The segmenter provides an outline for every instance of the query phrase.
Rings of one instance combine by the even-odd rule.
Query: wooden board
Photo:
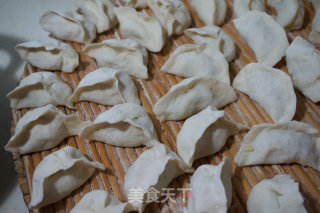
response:
[[[99,142],[92,142],[84,141],[77,136],[68,138],[54,149],[21,156],[17,155],[13,156],[20,186],[27,206],[30,201],[30,196],[32,189],[32,178],[34,169],[45,156],[68,145],[78,148],[83,153],[87,155],[89,159],[103,163],[107,169],[103,171],[96,171],[88,181],[64,199],[54,204],[41,209],[30,210],[34,212],[69,212],[83,195],[94,189],[104,189],[113,194],[124,202],[126,198],[123,190],[124,176],[129,167],[146,148],[123,148],[115,147]],[[251,188],[260,181],[267,178],[271,178],[277,174],[290,174],[295,180],[299,182],[300,190],[305,200],[304,204],[308,212],[320,212],[320,173],[314,169],[294,164],[278,165],[254,166],[239,168],[234,168],[234,175],[232,179],[233,189],[232,204],[228,212],[246,212],[246,204]],[[169,38],[163,50],[159,53],[153,54],[149,53],[149,78],[145,80],[133,78],[138,89],[140,98],[143,106],[152,119],[160,140],[176,152],[176,137],[183,123],[171,121],[161,124],[157,119],[152,110],[154,104],[174,85],[183,79],[163,72],[159,69],[178,45],[193,42],[187,37],[183,35]],[[271,117],[261,107],[247,96],[238,92],[239,97],[236,102],[224,108],[227,117],[233,121],[242,123],[249,128],[253,125],[266,122],[272,123]],[[236,44],[236,58],[230,65],[231,82],[242,67],[251,62],[255,62],[255,56],[251,49],[247,46],[234,27],[232,21],[235,17],[232,11],[232,0],[226,0],[228,7],[227,18],[223,29],[229,34]],[[296,90],[297,98],[297,110],[294,120],[305,122],[320,130],[320,105],[313,103]],[[63,78],[74,89],[86,74],[98,68],[94,60],[80,52],[84,46],[76,43],[68,42],[79,52],[81,64],[72,74],[54,72]],[[242,140],[245,133],[241,133],[229,138],[223,149],[213,156],[197,160],[194,164],[195,168],[203,164],[218,164],[224,155],[233,159],[239,149]],[[101,112],[106,111],[108,107],[94,103],[82,102],[76,105],[76,110],[60,107],[62,111],[68,114],[76,113],[83,120],[94,120]],[[176,192],[176,202],[154,203],[148,205],[145,212],[182,212],[186,204],[182,199],[182,192]],[[314,15],[314,10],[306,0],[304,1],[306,12],[305,23],[302,30],[288,33],[290,42],[298,35],[306,38],[310,31],[311,22]],[[178,188],[186,187],[189,182],[190,175],[182,175],[172,181],[169,187]],[[185,4],[191,12],[193,19],[192,27],[202,27],[203,25],[188,1],[184,0]],[[96,42],[100,42],[105,39],[115,37],[120,39],[118,27],[112,31],[98,36]],[[13,128],[18,121],[28,110],[13,110]],[[27,64],[23,77],[39,70]],[[284,58],[275,67],[287,72]],[[147,8],[146,13],[152,16],[152,11]]]

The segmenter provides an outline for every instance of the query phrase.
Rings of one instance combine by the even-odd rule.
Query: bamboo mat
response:
[[[103,189],[113,194],[121,200],[126,201],[123,187],[125,173],[135,160],[147,148],[125,148],[115,147],[99,142],[91,142],[85,141],[76,136],[68,138],[54,149],[21,156],[17,155],[13,156],[20,186],[27,206],[31,198],[33,170],[45,156],[68,145],[76,147],[90,159],[102,163],[107,167],[105,171],[96,171],[88,181],[64,199],[54,204],[41,209],[30,210],[34,212],[69,212],[85,193],[97,189]],[[267,178],[271,178],[277,174],[290,174],[295,180],[299,182],[300,190],[305,200],[304,204],[308,212],[320,212],[320,173],[314,169],[296,164],[289,165],[253,166],[241,168],[234,168],[234,175],[232,179],[233,189],[232,203],[229,212],[246,212],[246,202],[252,187],[260,181]],[[145,80],[133,78],[136,84],[142,104],[152,120],[160,140],[176,152],[176,136],[184,122],[167,121],[162,124],[158,121],[152,110],[154,104],[174,85],[180,82],[182,78],[162,72],[160,68],[177,46],[193,42],[187,37],[183,35],[168,38],[164,49],[159,53],[153,54],[149,53],[149,78]],[[272,123],[271,117],[261,107],[244,94],[237,92],[239,97],[237,101],[224,108],[227,117],[232,120],[244,124],[249,128],[253,125],[266,122]],[[226,0],[228,7],[227,17],[223,29],[234,41],[236,45],[236,59],[230,63],[230,76],[232,81],[242,67],[251,62],[255,62],[255,55],[242,39],[234,27],[232,21],[235,17],[232,11],[232,0]],[[309,99],[305,98],[300,92],[296,91],[297,97],[297,110],[294,119],[311,125],[320,131],[320,105],[312,103]],[[63,78],[74,89],[86,74],[98,68],[93,59],[81,53],[81,49],[85,46],[76,43],[66,42],[73,46],[80,55],[80,65],[72,74],[54,72]],[[197,160],[194,164],[195,168],[203,164],[218,164],[224,155],[233,159],[240,147],[241,142],[245,133],[241,133],[229,138],[223,149],[213,156]],[[76,110],[60,107],[62,111],[68,114],[76,113],[82,120],[94,120],[101,112],[105,111],[110,107],[88,102],[82,102],[76,105]],[[183,212],[183,208],[188,205],[182,201],[183,195],[179,190],[176,194],[177,202],[153,203],[147,206],[145,212]],[[299,35],[306,38],[310,31],[310,27],[314,12],[311,4],[304,0],[304,5],[306,10],[305,23],[302,30],[288,33],[289,42]],[[169,187],[176,188],[188,187],[190,175],[182,175],[172,181]],[[98,36],[96,42],[100,42],[105,39],[115,37],[120,39],[118,26],[112,31]],[[203,23],[199,19],[188,1],[184,0],[185,4],[191,12],[193,19],[192,27],[202,27]],[[28,110],[12,110],[13,117],[12,130],[19,119],[25,114]],[[39,70],[27,64],[23,77]],[[275,67],[287,72],[284,58]],[[152,16],[152,11],[147,8],[146,13]]]

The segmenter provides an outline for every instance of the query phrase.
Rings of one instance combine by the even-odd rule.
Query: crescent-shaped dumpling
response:
[[[71,12],[59,13],[54,11],[47,12],[40,17],[40,24],[43,29],[48,32],[51,33],[58,38],[71,41],[82,43],[91,43],[95,39],[96,35],[96,29],[93,23],[86,18],[82,15],[76,12]]]
[[[211,106],[192,116],[185,121],[177,137],[177,151],[179,156],[191,167],[194,161],[195,160],[213,154],[217,152],[222,149],[226,142],[229,137],[239,132],[239,130],[243,128],[242,125],[235,123],[230,120],[226,119],[224,111],[219,111]]]
[[[258,62],[271,66],[273,66],[280,61],[285,54],[286,49],[289,45],[286,33],[282,26],[278,23],[270,16],[264,12],[253,10],[244,15],[239,18],[234,20],[234,24],[241,36],[254,52],[256,56]]]
[[[280,70],[269,67],[262,64],[256,63],[252,63],[245,66],[236,77],[234,80],[233,85],[234,88],[250,96],[254,100],[256,101],[263,107],[273,120],[275,122],[284,122],[292,120],[296,110],[296,97],[292,83],[291,78],[287,74]]]
[[[87,74],[80,82],[77,88],[75,89],[73,94],[70,98],[71,102],[89,101],[101,104],[108,105],[112,105],[124,103],[141,103],[138,97],[138,93],[134,83],[126,72],[120,71],[107,67],[103,67]]]
[[[79,58],[77,52],[69,45],[53,39],[49,41],[44,41],[36,40],[19,44],[15,48],[21,57],[21,58],[25,60],[32,65],[41,69],[48,70],[60,70],[64,72],[70,73],[78,66],[79,62]]]
[[[317,47],[320,47],[320,0],[310,0],[314,8],[315,12],[314,18],[313,19],[311,27],[312,31],[310,33],[308,38],[311,43]]]
[[[151,17],[141,12],[137,12],[134,8],[126,7],[120,7],[113,9],[116,15],[120,24],[120,33],[123,38],[129,38],[133,39],[137,41],[142,45],[146,47],[149,51],[154,52],[159,52],[163,48],[165,41],[165,36],[160,23],[155,17]]]
[[[143,9],[148,7],[147,0],[123,0],[124,3],[125,1],[126,6],[140,9]]]
[[[304,200],[299,190],[299,186],[297,182],[288,175],[277,175],[270,179],[265,179],[261,181],[253,187],[248,198],[247,207],[248,213],[271,213],[269,212],[278,213],[307,213],[307,212],[303,204]]]
[[[14,109],[18,109],[44,106],[48,104],[59,105],[67,106],[71,108],[74,108],[73,104],[69,100],[69,98],[72,94],[72,90],[68,84],[66,83],[59,77],[56,74],[48,72],[37,72],[29,75],[20,81],[19,85],[6,96],[10,99],[10,106]]]
[[[31,208],[40,208],[50,204],[58,201],[70,194],[74,190],[82,185],[85,181],[91,177],[94,172],[96,168],[101,170],[105,169],[104,165],[98,162],[91,162],[78,150],[70,146],[66,146],[66,147],[50,154],[43,159],[34,170],[32,181],[32,191],[31,200],[29,206]]]
[[[202,21],[207,25],[222,25],[224,22],[226,15],[227,10],[227,6],[225,2],[225,0],[190,0],[192,5],[197,13],[197,14]]]
[[[246,14],[247,13],[252,10],[265,11],[266,9],[264,0],[233,0],[233,9],[237,17],[239,17]]]
[[[160,191],[164,188],[168,186],[171,181],[177,177],[187,172],[193,172],[192,168],[187,166],[174,152],[170,150],[164,145],[157,142],[157,145],[141,154],[128,170],[125,175],[124,180],[124,190],[127,197],[135,191],[139,190],[141,195],[143,196],[140,203],[139,200],[128,200],[133,207],[135,211],[139,211],[139,213],[142,213],[145,207],[148,203],[146,202],[148,190],[151,188],[154,190]],[[160,196],[159,192],[156,196]]]
[[[82,51],[94,58],[97,62],[99,66],[104,67],[102,66],[112,67],[116,69],[122,70],[138,78],[147,79],[148,77],[148,71],[147,67],[148,59],[148,54],[145,48],[136,41],[132,39],[125,39],[121,40],[115,39],[107,39],[100,43],[96,43],[88,45]]]
[[[248,133],[245,136],[243,140],[239,151],[234,160],[237,166],[241,166],[267,164],[298,163],[305,166],[309,166],[320,171],[320,133],[315,129],[309,125],[301,122],[293,121],[277,124],[260,124],[252,127]]]
[[[231,204],[232,196],[232,184],[231,179],[233,174],[232,167],[232,162],[228,157],[224,157],[221,163],[216,166],[210,165],[202,165],[196,170],[191,178],[190,185],[192,189],[191,196],[188,201],[188,213],[207,213],[211,212],[220,213],[226,213],[228,209]]]
[[[199,112],[209,106],[220,108],[236,100],[237,96],[233,88],[227,84],[211,78],[207,77],[194,77],[183,80],[179,83],[171,88],[162,98],[157,101],[153,108],[154,113],[159,116],[161,122],[168,120],[181,120],[190,117],[190,116]]]
[[[150,118],[144,109],[140,105],[132,103],[125,103],[116,105],[107,111],[102,113],[96,118],[94,122],[83,130],[80,136],[87,139],[92,140],[102,141],[102,142],[116,146],[125,147],[133,147],[143,145],[152,146],[152,140],[158,140],[157,135],[152,122]]]
[[[79,135],[84,128],[92,122],[86,121],[80,121],[76,115],[66,115],[63,113],[56,107],[52,105],[48,105],[44,107],[37,108],[27,112],[18,122],[16,126],[14,135],[11,138],[8,143],[5,147],[6,150],[12,152],[17,152],[20,154],[25,154],[38,151],[46,150],[54,147],[60,143],[64,138],[74,135]]]

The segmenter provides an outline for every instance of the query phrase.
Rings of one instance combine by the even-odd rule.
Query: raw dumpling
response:
[[[61,70],[69,73],[73,71],[77,67],[79,63],[78,55],[76,51],[69,45],[52,39],[48,42],[36,40],[19,44],[15,47],[16,50],[22,58],[32,65],[41,69],[50,70]]]
[[[186,44],[178,47],[170,56],[170,57],[162,67],[161,70],[173,74],[184,77],[193,77],[208,76],[230,85],[229,66],[223,55],[219,58],[213,58],[206,54],[205,51],[207,48],[207,44],[204,43],[199,45],[197,44]]]
[[[133,7],[133,8],[137,8],[141,9],[146,8],[148,7],[147,0],[123,0],[126,4],[126,6]]]
[[[186,120],[177,137],[177,147],[178,155],[191,167],[194,161],[195,160],[213,154],[217,152],[222,149],[226,142],[228,137],[232,136],[239,132],[239,130],[243,128],[242,125],[235,123],[225,118],[224,111],[219,111],[211,106],[207,107],[207,108],[195,115],[194,115]]]
[[[18,109],[44,106],[48,104],[59,105],[67,106],[71,108],[74,108],[73,104],[68,100],[72,94],[72,90],[67,83],[66,83],[59,77],[56,74],[48,72],[37,72],[29,75],[20,81],[20,83],[14,90],[10,92],[7,96],[10,100],[10,106],[14,109]]]
[[[190,0],[199,18],[207,25],[222,25],[224,22],[226,16],[227,8],[225,1],[226,0]]]
[[[310,0],[315,10],[315,14],[313,19],[311,27],[312,31],[310,33],[308,38],[310,42],[316,46],[316,47],[320,47],[320,0]]]
[[[320,171],[320,133],[315,129],[309,125],[301,122],[293,121],[277,124],[260,124],[252,127],[249,132],[245,135],[239,151],[236,156],[234,161],[239,166],[266,164],[274,164],[291,163],[295,162],[305,166],[309,166]]]
[[[233,9],[237,17],[239,17],[247,13],[252,10],[264,11],[266,10],[264,0],[233,0]]]
[[[288,68],[288,72],[292,75],[294,84],[303,94],[309,98],[314,102],[320,101],[320,52],[313,46],[305,40],[298,36],[294,40],[290,45],[286,52],[286,60]]]
[[[215,54],[215,52],[219,51],[219,52],[223,53],[227,60],[230,62],[234,59],[235,55],[235,45],[233,41],[228,34],[227,34],[220,28],[216,26],[206,26],[202,28],[190,28],[184,31],[185,35],[186,35],[192,39],[195,43],[196,44],[200,44],[205,43],[207,44],[206,53],[211,56]]]
[[[152,10],[154,14],[160,22],[163,28],[167,30],[169,36],[173,34],[174,35],[179,35],[183,33],[183,31],[191,25],[191,17],[189,13],[189,12],[185,6],[181,1],[182,0],[147,0],[149,6]]]
[[[153,189],[160,191],[164,188],[168,186],[171,181],[177,177],[187,172],[193,172],[192,168],[187,166],[174,152],[170,150],[163,144],[158,143],[154,147],[142,153],[128,170],[125,175],[124,180],[124,190],[128,198],[133,190],[141,189],[143,196],[142,202],[138,202],[137,200],[128,200],[133,207],[135,211],[143,212],[145,206],[149,204],[147,201],[147,193],[150,188],[153,187]],[[160,193],[157,195],[160,196]]]
[[[50,11],[41,16],[40,20],[40,24],[43,29],[57,37],[64,40],[68,40],[81,43],[91,43],[95,39],[96,35],[96,29],[93,23],[86,18],[82,15],[76,12],[71,12],[59,13],[54,11]]]
[[[211,78],[205,77],[192,77],[194,78],[189,78],[182,81],[170,89],[167,94],[162,97],[154,106],[153,110],[156,115],[160,117],[161,122],[168,120],[181,120],[190,117],[190,116],[199,112],[209,106],[220,108],[236,100],[237,96],[233,88],[227,84]]]
[[[88,126],[92,122],[86,121],[80,121],[76,115],[66,115],[63,113],[56,107],[52,105],[48,105],[44,107],[37,108],[27,112],[18,122],[15,129],[15,133],[4,148],[8,151],[13,152],[17,152],[20,154],[25,154],[38,151],[46,150],[54,147],[60,143],[64,138],[74,135],[79,135],[84,127]]]
[[[256,63],[252,63],[245,66],[235,78],[233,82],[233,87],[238,90],[250,96],[252,99],[256,101],[263,107],[273,120],[275,122],[284,122],[292,120],[296,110],[296,97],[292,83],[291,79],[287,74],[280,70],[269,67],[262,64]]]
[[[268,0],[268,4],[274,8],[277,12],[277,16],[276,18],[277,22],[288,30],[297,30],[301,28],[303,24],[305,11],[303,4],[301,0]]]
[[[112,195],[110,195],[107,191],[101,190],[93,190],[85,195],[70,212],[71,213],[104,213],[102,212],[109,213],[126,213],[132,211],[132,208],[130,204],[121,202],[120,200]]]
[[[233,174],[232,167],[232,162],[228,157],[224,157],[219,165],[215,166],[211,165],[203,165],[198,168],[194,173],[191,179],[190,187],[192,188],[192,194],[188,201],[188,213],[226,213],[231,203],[232,197],[232,184],[231,179]]]
[[[104,142],[111,145],[125,147],[133,147],[142,145],[153,146],[152,140],[157,140],[157,136],[152,122],[148,115],[145,111],[140,105],[132,103],[127,103],[123,104],[116,105],[107,111],[100,114],[91,125],[84,129],[81,134],[81,137],[91,140],[95,140]]]
[[[276,22],[273,18],[264,12],[254,10],[244,15],[239,18],[234,20],[234,24],[241,36],[247,43],[254,52],[258,61],[259,62],[270,66],[274,66],[278,62],[279,62],[284,55],[286,50],[289,45],[286,33],[282,26]]]
[[[95,24],[98,33],[100,33],[108,30],[115,26],[117,24],[117,20],[112,8],[116,7],[112,0],[75,0],[78,4],[78,6],[80,10],[91,22]]]
[[[298,183],[293,180],[289,175],[277,175],[271,179],[265,179],[261,181],[256,185],[252,189],[248,198],[247,207],[248,213],[289,213],[307,213],[307,212],[303,204],[304,201],[302,196],[299,191],[299,187]]]
[[[124,103],[141,103],[138,97],[138,93],[134,83],[128,74],[122,71],[119,71],[111,68],[103,67],[87,74],[80,82],[78,86],[75,90],[73,94],[70,98],[70,101],[74,102],[85,101],[89,101],[101,104],[108,105],[112,105]]]
[[[125,72],[138,78],[147,79],[148,77],[147,62],[148,64],[148,54],[145,48],[138,43],[134,40],[130,39],[116,40],[118,39],[109,39],[103,41],[100,43],[91,44],[85,47],[83,51],[91,57],[95,58],[99,66],[106,66],[125,71]]]
[[[66,146],[66,147],[50,154],[43,159],[35,169],[33,174],[32,185],[33,189],[32,190],[31,201],[29,207],[32,208],[39,208],[58,201],[70,194],[74,190],[82,185],[86,180],[92,176],[96,168],[102,170],[106,169],[103,164],[96,162],[91,162],[78,150],[70,146]]]
[[[157,19],[144,14],[142,12],[138,12],[134,9],[129,7],[120,7],[114,9],[116,15],[119,21],[120,25],[120,33],[123,38],[129,38],[137,40],[140,44],[146,47],[149,51],[153,52],[157,52],[161,51],[162,47],[164,46],[165,40],[164,33],[162,29],[161,25]]]

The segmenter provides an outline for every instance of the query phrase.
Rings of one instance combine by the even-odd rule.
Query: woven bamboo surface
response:
[[[91,142],[85,141],[76,136],[66,139],[54,149],[21,156],[17,155],[13,156],[20,186],[26,205],[30,203],[32,188],[32,177],[35,168],[45,156],[68,145],[76,147],[90,159],[102,163],[106,166],[106,171],[96,171],[88,181],[69,195],[65,199],[41,209],[29,210],[33,212],[69,212],[83,195],[94,189],[103,189],[113,194],[121,200],[126,202],[126,197],[123,190],[124,176],[129,167],[146,148],[125,148],[115,147],[99,142]],[[320,212],[320,173],[312,168],[304,167],[297,164],[288,164],[290,165],[253,166],[241,168],[234,168],[234,175],[232,179],[233,189],[232,203],[229,212],[246,212],[246,202],[252,187],[260,181],[267,178],[271,178],[277,174],[290,174],[295,180],[299,182],[300,190],[305,200],[304,204],[308,212]],[[187,37],[183,35],[168,38],[164,49],[159,53],[153,54],[149,53],[149,78],[145,80],[133,78],[139,92],[139,96],[145,109],[151,118],[153,122],[160,140],[176,152],[176,137],[183,123],[182,121],[178,122],[170,121],[161,124],[157,119],[152,110],[154,104],[167,93],[170,88],[182,80],[182,78],[162,72],[160,68],[177,46],[193,42]],[[266,122],[271,123],[273,122],[266,112],[256,103],[244,94],[237,92],[239,97],[237,101],[224,108],[227,117],[232,120],[244,124],[249,128],[253,125]],[[228,7],[227,17],[223,29],[234,41],[236,45],[236,59],[230,63],[230,76],[232,81],[242,67],[249,63],[256,61],[254,53],[244,42],[234,27],[232,21],[235,17],[232,11],[232,0],[226,0]],[[297,100],[297,110],[294,119],[311,125],[320,131],[320,105],[313,103],[296,90]],[[72,74],[54,72],[63,78],[74,89],[86,74],[98,68],[94,60],[80,51],[84,46],[77,43],[67,42],[73,46],[80,55],[80,65]],[[218,164],[224,155],[233,159],[239,149],[245,132],[229,138],[223,149],[213,156],[197,160],[194,164],[195,168],[203,164]],[[68,114],[76,113],[82,120],[94,120],[101,112],[105,111],[110,107],[88,102],[81,102],[76,105],[76,110],[60,107],[62,111]],[[182,199],[182,192],[177,191],[176,196],[177,202],[153,203],[147,206],[145,212],[183,212],[183,208],[187,205]],[[290,42],[298,35],[306,38],[310,31],[310,27],[314,12],[311,4],[304,0],[304,5],[306,10],[305,23],[302,30],[287,33]],[[176,188],[188,187],[190,175],[182,175],[172,181],[169,187]],[[118,27],[111,31],[98,36],[96,42],[100,42],[105,39],[114,37],[121,39]],[[184,0],[185,4],[191,12],[193,19],[192,27],[202,27],[203,23],[199,19],[188,1]],[[27,110],[12,110],[13,118],[12,131],[17,122],[27,111]],[[39,70],[27,64],[23,77]],[[275,67],[287,72],[285,60],[283,58]],[[152,11],[147,8],[146,13],[152,16]]]

